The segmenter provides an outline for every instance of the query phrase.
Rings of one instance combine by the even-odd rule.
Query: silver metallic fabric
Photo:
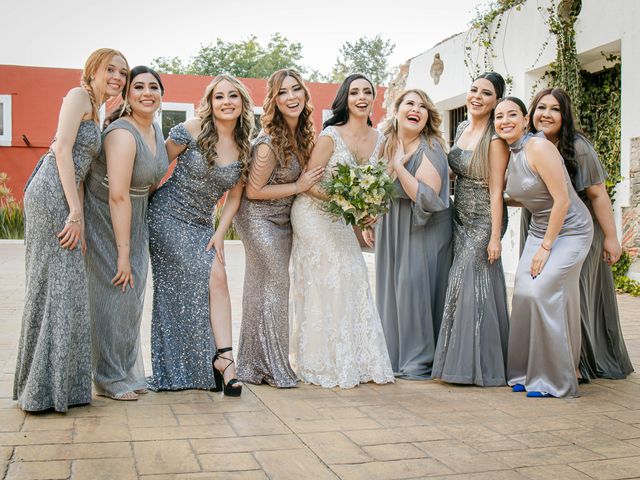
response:
[[[257,384],[264,382],[277,387],[294,387],[298,381],[289,363],[289,263],[292,241],[290,214],[294,196],[271,200],[250,200],[244,195],[234,221],[245,248],[245,269],[242,316],[237,363],[238,378],[242,381]],[[274,185],[295,182],[302,172],[298,160],[294,155],[287,164],[279,158],[267,184]],[[262,132],[253,143],[254,152],[260,144],[270,144],[271,138]]]
[[[530,169],[524,148],[532,136],[528,133],[511,147],[511,155],[507,173],[506,193],[532,213],[528,237],[517,268],[512,305],[512,318],[509,339],[507,371],[509,385],[522,384],[529,391],[546,392],[556,397],[578,396],[577,370],[580,356],[580,302],[579,281],[580,271],[592,241],[593,227],[590,213],[573,188],[564,165],[561,172],[565,177],[571,203],[548,259],[541,273],[535,278],[531,278],[530,269],[532,259],[542,243],[547,227],[553,203],[553,199],[541,178]]]

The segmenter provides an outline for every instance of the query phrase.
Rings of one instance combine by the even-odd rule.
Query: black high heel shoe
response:
[[[233,360],[219,354],[232,351],[232,347],[227,347],[225,348],[218,349],[213,359],[212,364],[216,386],[213,391],[216,392],[223,390],[225,396],[240,397],[242,390],[242,386],[234,386],[240,382],[237,378],[232,378],[228,383],[224,384],[224,373],[228,367],[235,363]],[[226,360],[229,362],[223,370],[219,371],[214,364],[218,358]]]

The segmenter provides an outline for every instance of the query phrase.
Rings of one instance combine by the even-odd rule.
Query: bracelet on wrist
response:
[[[67,224],[80,224],[81,222],[81,220],[79,219],[66,219],[64,223]]]
[[[541,243],[541,247],[545,250],[549,252],[551,251],[551,247],[549,247],[549,248],[544,245],[544,243]]]

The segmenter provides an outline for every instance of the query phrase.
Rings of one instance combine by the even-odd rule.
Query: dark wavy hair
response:
[[[127,98],[134,78],[141,74],[148,73],[154,76],[158,83],[161,91],[161,95],[164,95],[164,87],[159,74],[153,69],[147,66],[140,65],[131,69],[128,76],[126,88],[121,93],[123,100],[122,105],[113,112],[105,119],[104,126],[105,127],[114,121],[124,116],[130,115],[130,111],[128,111],[129,104],[128,106]]]
[[[557,147],[564,161],[567,170],[573,183],[573,180],[578,168],[576,158],[575,143],[575,139],[578,134],[584,135],[576,126],[576,123],[572,108],[571,100],[569,96],[563,89],[555,87],[550,87],[544,89],[537,93],[531,102],[529,109],[529,131],[536,134],[538,131],[535,127],[533,118],[535,110],[543,97],[547,95],[552,95],[559,103],[562,121],[558,137],[558,143]]]
[[[339,88],[331,107],[332,116],[323,123],[323,128],[334,125],[338,126],[346,124],[349,118],[348,105],[348,100],[351,83],[356,80],[363,79],[367,81],[371,86],[374,99],[375,99],[376,90],[372,83],[365,75],[355,73],[347,76]],[[366,120],[369,126],[373,126],[370,118]]]

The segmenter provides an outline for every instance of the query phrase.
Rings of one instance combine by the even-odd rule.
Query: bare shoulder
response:
[[[525,149],[527,153],[536,154],[543,154],[547,155],[552,154],[558,154],[556,147],[548,140],[544,138],[540,137],[533,137],[526,143]]]
[[[80,87],[75,87],[70,89],[64,98],[63,102],[67,105],[80,110],[90,113],[92,109],[91,100],[88,92],[84,88]]]
[[[509,155],[509,148],[505,140],[501,138],[497,137],[491,140],[489,147],[490,155],[495,153]]]
[[[200,118],[194,117],[184,122],[184,126],[189,133],[190,133],[193,138],[197,138],[201,132],[202,126],[201,128],[202,123]]]

